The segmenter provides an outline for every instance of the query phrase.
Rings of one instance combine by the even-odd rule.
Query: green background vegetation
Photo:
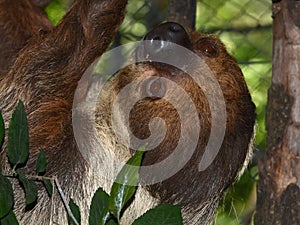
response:
[[[272,35],[271,0],[230,0],[226,1],[220,0],[202,0],[197,2],[197,8],[196,29],[201,32],[217,34],[225,44],[230,53],[234,55],[243,71],[254,102],[257,108],[257,121],[255,143],[256,155],[264,151],[266,145],[265,140],[266,135],[265,126],[265,112],[267,97],[267,90],[270,84],[271,73]],[[216,225],[224,225],[251,224],[251,219],[254,211],[256,195],[257,168],[255,164],[256,158],[254,155],[254,160],[240,180],[232,187],[220,205],[219,212],[215,220]],[[127,14],[119,33],[114,41],[114,45],[117,45],[141,39],[148,29],[166,20],[167,16],[167,0],[154,0],[150,1],[130,0],[127,7]],[[67,0],[54,0],[47,8],[47,12],[54,25],[58,23],[67,10],[71,2]]]

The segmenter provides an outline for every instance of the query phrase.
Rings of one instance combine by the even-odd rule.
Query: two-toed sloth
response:
[[[52,27],[42,9],[48,1],[20,0],[2,0],[0,4],[0,67],[0,108],[7,125],[18,99],[24,102],[29,124],[30,142],[30,157],[27,164],[28,173],[33,170],[36,156],[41,148],[45,149],[47,160],[47,176],[57,176],[63,190],[68,198],[73,198],[82,211],[82,224],[87,224],[88,212],[92,196],[100,185],[108,191],[113,181],[109,179],[111,171],[119,167],[109,162],[111,153],[121,162],[125,162],[134,152],[133,146],[136,139],[146,140],[154,134],[158,134],[157,138],[147,143],[154,148],[146,152],[142,162],[144,169],[172,159],[151,174],[141,171],[141,180],[135,198],[122,217],[122,224],[130,224],[135,218],[161,202],[181,205],[184,224],[208,224],[212,219],[218,203],[224,192],[235,180],[240,170],[246,165],[249,158],[255,120],[255,107],[251,100],[243,75],[234,58],[228,54],[223,44],[216,36],[187,31],[178,24],[170,22],[161,24],[145,35],[144,39],[156,45],[136,48],[136,58],[145,57],[148,61],[134,63],[123,68],[105,83],[97,98],[94,121],[101,148],[93,150],[93,143],[84,149],[84,156],[77,144],[83,144],[74,138],[72,123],[72,108],[75,91],[81,77],[97,57],[101,56],[113,38],[124,17],[126,0],[77,0],[58,26]],[[37,205],[29,212],[24,211],[22,190],[16,187],[15,211],[21,224],[46,224],[50,217],[50,199],[45,191],[40,191]],[[213,135],[221,134],[212,130],[223,128],[225,132],[220,137],[222,141],[210,163],[202,171],[199,166]],[[204,76],[209,73],[207,84],[203,78],[200,85],[194,77],[174,66],[154,61],[161,54],[163,59],[172,58],[184,68],[193,68],[195,75]],[[58,195],[54,199],[54,220],[61,224],[66,224],[66,213],[60,199]],[[87,95],[79,93],[73,115],[85,117],[88,106]],[[173,42],[200,58],[199,65],[189,59],[187,55],[177,55],[166,42]],[[218,103],[215,107],[209,97],[220,98],[215,103],[224,102],[225,120],[218,120],[221,115],[211,112],[218,109]],[[1,164],[3,172],[9,170],[4,144],[1,154]],[[78,130],[77,137],[87,139],[91,132],[83,123],[82,130]],[[178,165],[179,168],[171,173],[167,168]],[[142,98],[130,105],[132,98],[138,96]],[[180,144],[179,155],[173,154]],[[213,79],[217,80],[217,86],[211,85]],[[165,178],[152,183],[158,176]],[[99,176],[96,172],[107,174],[107,176]],[[126,136],[127,140],[121,140],[120,135]],[[93,84],[87,86],[88,92]],[[181,136],[186,135],[182,143]],[[219,89],[223,95],[218,95]]]

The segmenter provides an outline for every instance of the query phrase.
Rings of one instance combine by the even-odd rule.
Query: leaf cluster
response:
[[[24,168],[27,162],[29,155],[29,141],[28,124],[24,104],[20,100],[12,115],[12,117],[9,123],[8,132],[7,148],[6,149],[7,157],[12,169],[12,177],[18,180],[25,193],[25,207],[30,208],[37,203],[38,195],[38,187],[36,182],[36,178],[26,176]],[[7,177],[3,175],[0,169],[0,224],[4,225],[8,224],[12,225],[19,224],[13,211],[14,201],[14,194],[11,181]],[[45,152],[41,150],[36,162],[36,171],[37,177],[43,175],[46,171],[46,161]],[[0,112],[0,143],[2,146],[5,136],[5,127],[2,115]],[[49,195],[52,195],[52,185],[50,181],[45,179],[46,180],[41,180],[45,185]]]

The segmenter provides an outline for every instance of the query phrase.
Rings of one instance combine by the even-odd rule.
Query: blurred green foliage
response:
[[[57,25],[62,18],[64,16],[68,9],[71,4],[71,2],[67,0],[52,0],[50,4],[46,7],[46,12],[49,18],[53,25]]]
[[[255,105],[256,105],[257,121],[255,143],[255,147],[262,151],[264,150],[266,145],[265,116],[265,111],[267,99],[267,90],[270,84],[271,73],[272,65],[271,61],[272,53],[272,33],[271,0],[229,0],[225,1],[221,0],[198,0],[197,6],[196,30],[207,33],[216,33],[225,44],[230,53],[234,55],[238,62],[243,72]],[[218,215],[215,220],[215,225],[228,225],[251,224],[251,218],[255,205],[256,193],[257,167],[251,164],[240,180],[229,189],[227,194],[220,206]],[[167,19],[167,0],[155,0],[149,1],[129,0],[128,4],[126,17],[114,42],[114,45],[125,43],[141,39],[148,29]],[[54,0],[47,8],[47,12],[54,25],[57,24],[65,13],[72,0]]]

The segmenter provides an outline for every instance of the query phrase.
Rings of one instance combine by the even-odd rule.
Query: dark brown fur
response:
[[[87,198],[87,191],[82,190],[85,185],[80,183],[80,177],[87,168],[82,157],[76,149],[76,145],[73,137],[71,121],[73,96],[79,80],[83,73],[94,60],[102,54],[111,41],[123,19],[125,11],[126,0],[101,1],[95,0],[90,1],[84,0],[76,1],[61,23],[56,27],[52,27],[43,10],[37,5],[28,0],[5,0],[0,2],[0,27],[1,47],[0,88],[1,98],[0,107],[7,126],[13,110],[18,100],[23,100],[27,112],[30,135],[30,146],[31,152],[28,164],[29,171],[32,171],[33,165],[40,148],[45,148],[48,162],[47,175],[57,175],[68,197],[76,195],[81,199]],[[41,193],[39,204],[32,213],[24,213],[21,199],[18,192],[16,203],[17,214],[22,224],[48,224],[50,215],[49,199],[46,193]],[[59,197],[55,202],[54,218],[63,223],[65,215]],[[6,161],[5,153],[2,149],[1,156],[1,164],[5,171],[9,170]],[[89,207],[87,202],[84,207],[87,211]]]
[[[106,48],[112,39],[123,18],[126,1],[115,0],[111,1],[76,1],[61,23],[56,27],[52,27],[40,7],[27,0],[8,0],[0,2],[0,36],[1,40],[0,85],[1,100],[0,107],[7,123],[18,100],[23,100],[27,111],[30,131],[30,141],[31,156],[28,167],[33,168],[34,159],[40,147],[45,148],[48,162],[47,175],[57,175],[68,197],[74,197],[87,215],[90,199],[100,182],[94,181],[94,177],[86,177],[89,173],[89,166],[78,151],[73,137],[71,124],[72,102],[77,83],[86,69]],[[145,187],[152,197],[163,203],[174,203],[182,205],[185,224],[204,224],[211,221],[219,200],[225,189],[233,183],[247,156],[252,137],[255,118],[254,107],[241,71],[236,62],[226,51],[222,43],[214,36],[190,32],[192,49],[202,58],[213,72],[221,87],[226,104],[227,116],[226,133],[222,147],[212,165],[202,172],[198,172],[198,165],[210,133],[211,115],[203,92],[194,81],[174,68],[149,63],[130,66],[119,72],[117,76],[108,83],[112,96],[137,77],[141,77],[149,71],[155,71],[156,75],[163,76],[176,82],[190,95],[198,110],[202,128],[196,150],[188,164],[176,174],[163,182]],[[151,118],[160,117],[165,120],[168,128],[166,138],[156,149],[145,155],[143,165],[149,165],[166,158],[177,144],[180,130],[180,121],[175,109],[163,99],[144,99],[134,107],[130,115],[130,127],[137,137],[144,138],[150,135],[148,125]],[[21,200],[17,199],[16,207],[18,218],[25,224],[45,224],[49,219],[50,211],[46,193],[41,193],[41,199],[33,212],[22,213]],[[199,44],[204,39],[209,39],[219,51],[215,57],[209,57],[202,53]],[[55,204],[54,218],[59,221],[65,221],[63,208],[57,197]],[[1,151],[1,164],[5,171],[9,170],[6,161],[5,152]],[[111,118],[108,111],[103,112],[98,107],[98,118]],[[113,100],[108,98],[104,106],[109,109]],[[115,140],[114,134],[109,134],[110,139],[105,141]],[[129,150],[118,154],[128,155]],[[16,15],[12,19],[7,15]],[[100,133],[104,130],[100,127]],[[137,215],[143,212],[136,212]]]

